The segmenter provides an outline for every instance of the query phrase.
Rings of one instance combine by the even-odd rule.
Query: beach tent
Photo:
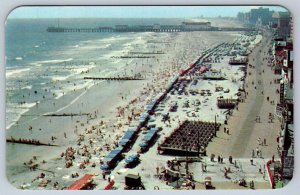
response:
[[[142,140],[142,142],[138,145],[142,148],[146,148],[147,147],[149,143],[153,138],[156,134],[158,130],[158,128],[151,128],[145,135]]]
[[[143,113],[140,117],[139,122],[143,123],[144,122],[148,119],[149,115],[148,113]]]
[[[123,147],[132,140],[133,137],[136,131],[132,129],[128,129],[127,131],[119,142],[119,145],[123,146]]]
[[[101,170],[108,170],[110,168],[111,164],[112,164],[118,159],[124,148],[121,146],[119,146],[119,147],[113,150],[107,155],[103,158],[104,164],[100,166]]]
[[[178,81],[179,77],[180,76],[177,76],[172,79],[171,80],[169,83],[172,85]]]
[[[148,113],[152,111],[155,106],[156,103],[152,101],[153,102],[151,102],[147,105],[146,110]]]
[[[125,159],[125,163],[129,164],[135,162],[139,160],[140,155],[138,154],[134,154],[129,156]]]

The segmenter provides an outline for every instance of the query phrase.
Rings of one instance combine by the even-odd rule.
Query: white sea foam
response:
[[[21,57],[17,57],[14,59],[19,60],[23,60],[23,58]]]
[[[7,117],[6,122],[6,129],[8,129],[15,124],[16,124],[17,121],[19,121],[20,117],[24,114],[30,110],[30,108],[36,105],[35,103],[26,103],[21,105],[17,104],[7,104],[6,113]]]
[[[34,62],[37,64],[41,64],[54,63],[58,63],[71,61],[74,59],[72,58],[67,58],[69,59],[65,59],[51,60],[47,60]]]
[[[36,105],[36,103],[27,103],[23,104],[17,107],[23,109],[28,109]]]
[[[32,85],[30,85],[28,86],[23,87],[20,89],[27,89],[31,90],[32,89]]]
[[[18,69],[8,70],[7,69],[6,74],[7,79],[9,77],[18,75],[24,72],[26,72],[30,70],[30,68],[24,68],[22,69]]]
[[[63,81],[69,78],[71,75],[67,75],[69,76],[53,76],[52,79],[54,81]]]
[[[91,69],[95,67],[95,65],[90,65],[88,66],[83,66],[72,70],[73,73],[75,74],[79,74],[83,72],[89,71]]]

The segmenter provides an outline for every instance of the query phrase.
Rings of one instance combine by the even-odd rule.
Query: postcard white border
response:
[[[299,2],[296,0],[287,0],[283,1],[277,0],[243,0],[190,0],[152,0],[150,1],[142,0],[143,1],[135,0],[70,0],[1,0],[0,3],[0,62],[0,140],[0,194],[2,195],[11,194],[9,195],[22,194],[28,195],[35,194],[45,194],[49,195],[64,194],[79,194],[83,193],[94,194],[131,194],[136,194],[145,193],[145,195],[156,194],[173,194],[173,195],[185,193],[190,194],[202,194],[206,193],[211,194],[230,194],[235,195],[256,193],[257,195],[261,194],[265,195],[296,194],[297,187],[299,188],[300,174],[299,161],[300,155],[299,148],[297,141],[295,143],[295,165],[294,176],[291,182],[284,188],[277,190],[221,190],[207,191],[203,190],[189,191],[179,191],[175,190],[169,191],[155,191],[151,190],[141,191],[83,191],[58,191],[18,190],[11,185],[6,178],[5,171],[5,60],[4,56],[5,48],[5,20],[10,11],[19,6],[26,5],[255,5],[281,5],[288,9],[292,13],[294,21],[294,49],[296,54],[299,53],[300,43],[297,36],[300,32],[300,21]],[[299,88],[298,84],[300,80],[296,75],[300,75],[300,68],[298,68],[298,63],[294,63],[294,78],[295,86],[294,90],[295,108],[294,112],[295,134],[295,139],[299,141],[300,134],[297,130],[299,126],[297,119],[300,115],[297,97],[299,97]],[[294,55],[295,62],[299,62],[299,55]]]

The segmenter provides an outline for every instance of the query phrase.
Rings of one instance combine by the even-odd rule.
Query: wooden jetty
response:
[[[29,145],[44,146],[59,146],[57,145],[56,145],[48,143],[48,144],[40,142],[39,140],[25,139],[20,139],[22,138],[16,139],[12,138],[10,139],[6,139],[6,142],[9,143],[27,144]]]
[[[144,80],[143,78],[129,77],[84,77],[84,79],[97,80]]]

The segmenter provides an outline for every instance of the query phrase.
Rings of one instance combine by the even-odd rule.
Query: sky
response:
[[[8,18],[75,18],[93,18],[99,17],[110,18],[146,18],[152,17],[161,18],[198,17],[202,16],[207,17],[219,17],[217,16],[235,17],[238,12],[247,12],[254,8],[258,8],[260,6],[24,6],[14,9],[8,16]],[[268,6],[269,10],[280,11],[287,11],[283,8],[278,6]]]

